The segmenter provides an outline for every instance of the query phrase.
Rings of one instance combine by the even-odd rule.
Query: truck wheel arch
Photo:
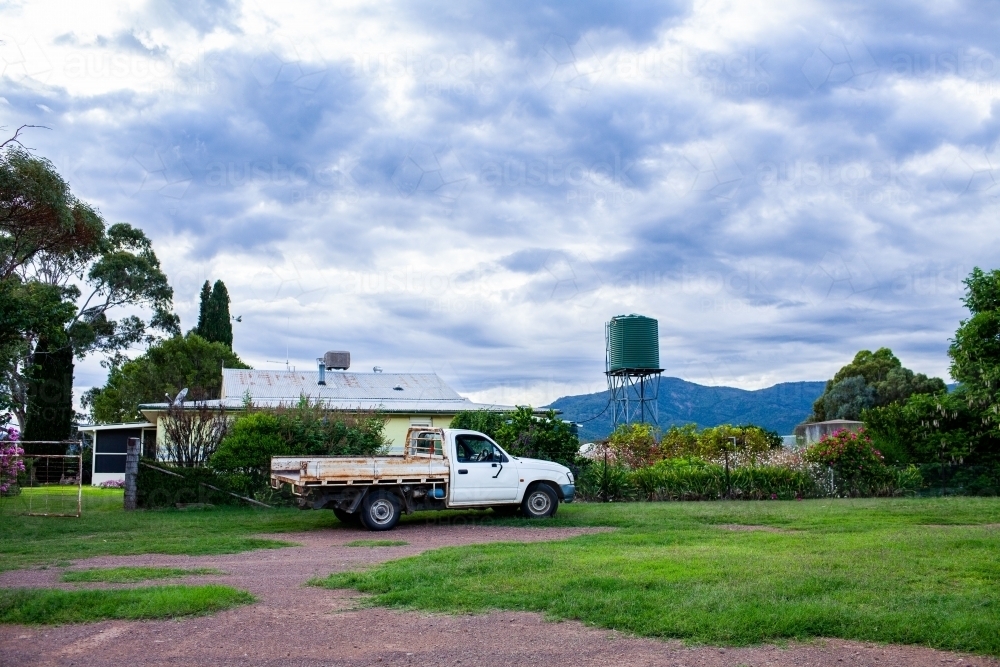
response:
[[[549,487],[559,501],[564,501],[564,495],[559,485],[549,480],[538,480],[528,485],[522,497],[526,496],[537,487],[541,485],[544,485]]]

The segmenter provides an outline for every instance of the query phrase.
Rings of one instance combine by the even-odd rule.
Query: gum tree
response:
[[[149,240],[142,231],[122,222],[108,227],[95,209],[75,197],[49,161],[34,155],[16,141],[0,147],[0,332],[0,400],[15,416],[26,440],[57,440],[69,437],[72,417],[72,375],[74,361],[96,351],[107,355],[106,364],[113,366],[124,361],[123,351],[133,344],[154,340],[154,330],[178,334],[178,320],[172,313],[172,292]],[[134,314],[113,320],[114,312],[138,307],[152,312],[147,319]]]

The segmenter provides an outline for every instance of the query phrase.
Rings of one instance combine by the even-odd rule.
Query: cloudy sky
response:
[[[701,383],[757,388],[783,381],[826,379],[859,349],[889,346],[914,370],[947,376],[947,343],[963,313],[961,279],[975,266],[998,268],[997,218],[1000,171],[1000,13],[995,3],[729,2],[506,3],[440,2],[58,2],[0,2],[0,125],[38,124],[26,142],[55,163],[77,195],[98,207],[109,222],[128,221],[148,232],[170,278],[184,329],[195,326],[200,283],[221,278],[231,290],[237,352],[256,368],[310,367],[325,349],[350,349],[355,370],[436,371],[460,392],[483,401],[539,403],[603,387],[604,321],[632,311],[658,318],[665,373]],[[95,357],[77,367],[80,388],[104,382]]]

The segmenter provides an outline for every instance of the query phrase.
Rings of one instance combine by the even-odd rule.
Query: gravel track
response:
[[[128,565],[217,568],[225,574],[160,581],[154,583],[220,582],[250,591],[258,597],[258,603],[209,616],[171,621],[110,622],[52,627],[0,626],[0,663],[5,667],[28,665],[126,665],[142,667],[161,665],[474,665],[488,667],[514,665],[606,665],[700,667],[801,667],[827,665],[838,667],[940,667],[947,664],[1000,667],[999,661],[914,647],[884,646],[836,640],[747,648],[687,647],[680,643],[637,638],[572,622],[546,623],[539,614],[502,612],[479,615],[442,615],[358,607],[358,593],[303,586],[309,579],[336,571],[350,570],[439,547],[489,542],[557,540],[595,531],[581,529],[409,524],[383,535],[346,527],[303,533],[266,536],[299,543],[299,547],[202,557],[155,555],[102,557],[78,561],[71,569]],[[62,569],[12,571],[0,574],[0,587],[80,587],[58,582]],[[345,547],[348,541],[381,537],[409,541],[408,547]]]

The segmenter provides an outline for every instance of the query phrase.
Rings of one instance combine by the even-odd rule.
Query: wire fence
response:
[[[25,455],[18,458],[22,464],[14,482],[3,493],[3,501],[0,506],[4,513],[34,516],[63,517],[80,517],[82,513],[82,498],[83,456],[78,455]]]

